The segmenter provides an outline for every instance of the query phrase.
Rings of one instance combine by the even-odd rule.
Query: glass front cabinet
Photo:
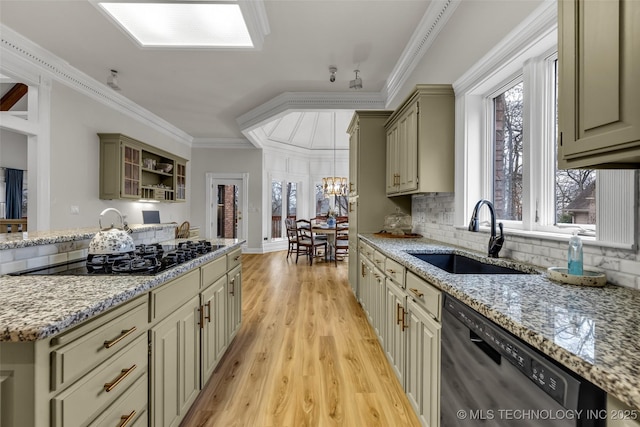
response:
[[[106,134],[100,133],[100,195],[100,199],[123,199],[150,200],[162,202],[186,202],[186,168],[187,160],[151,146],[122,134],[112,133]]]

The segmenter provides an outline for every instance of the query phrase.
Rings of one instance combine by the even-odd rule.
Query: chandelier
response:
[[[332,196],[347,196],[347,177],[326,177],[322,179],[322,186],[325,197]]]
[[[339,177],[335,176],[336,168],[336,139],[334,136],[333,165],[333,176],[327,177],[322,178],[322,185],[324,197],[335,196],[345,196],[348,194],[347,185],[347,177]]]

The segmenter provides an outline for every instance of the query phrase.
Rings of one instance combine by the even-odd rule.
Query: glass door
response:
[[[123,197],[134,197],[139,198],[141,193],[140,191],[141,187],[141,161],[140,163],[141,155],[141,150],[127,145],[122,145],[123,155],[123,176],[121,193]]]
[[[234,239],[243,238],[242,233],[243,212],[242,211],[242,179],[215,179],[212,187],[214,192],[213,197],[214,203],[213,216],[213,229],[215,237]]]

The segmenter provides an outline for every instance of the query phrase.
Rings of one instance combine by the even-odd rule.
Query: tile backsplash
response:
[[[455,199],[453,193],[430,193],[412,196],[412,211],[413,231],[431,239],[481,252],[487,252],[488,238],[487,233],[474,233],[454,226]],[[593,268],[605,272],[609,283],[640,290],[640,255],[635,251],[597,246],[589,244],[583,247],[585,268]],[[537,236],[533,237],[511,235],[505,229],[505,243],[500,254],[503,257],[529,263],[543,267],[566,266],[568,238],[564,241],[545,239]]]

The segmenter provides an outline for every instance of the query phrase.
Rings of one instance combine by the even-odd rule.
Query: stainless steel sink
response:
[[[434,266],[453,274],[531,274],[522,271],[506,267],[485,263],[462,255],[453,253],[441,254],[409,253],[409,254]]]

